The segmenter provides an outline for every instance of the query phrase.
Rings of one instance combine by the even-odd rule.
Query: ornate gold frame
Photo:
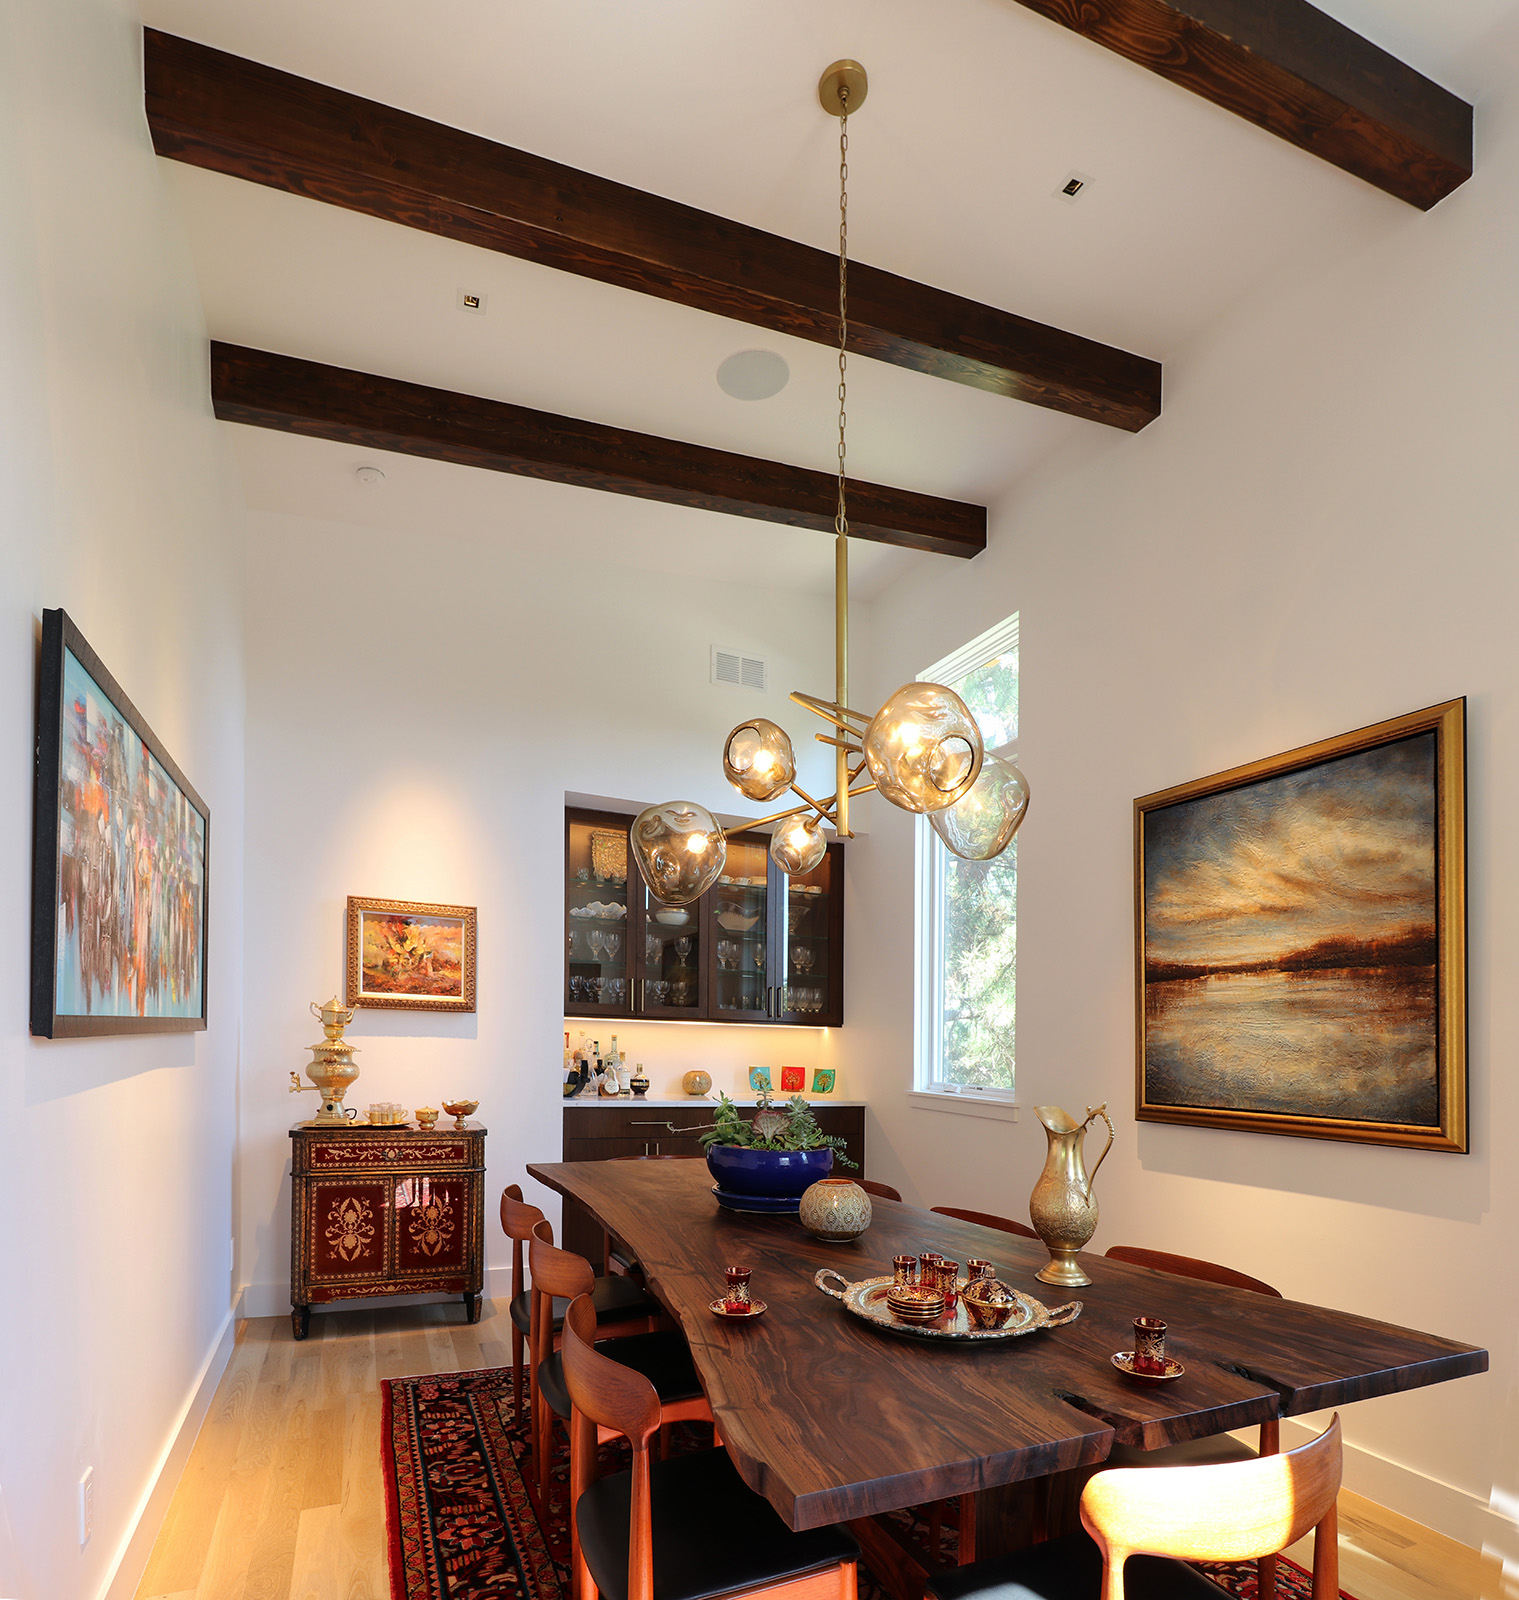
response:
[[[1134,800],[1136,1041],[1135,1119],[1460,1153],[1468,1151],[1467,1065],[1465,799],[1465,698],[1451,701]],[[1145,927],[1145,819],[1148,812],[1428,731],[1436,733],[1436,903],[1438,954],[1438,1033],[1439,1125],[1430,1127],[1248,1111],[1153,1105],[1146,1100]]]
[[[346,916],[346,1003],[352,1007],[473,1013],[476,1009],[476,974],[477,912],[475,907],[427,903],[404,902],[380,898],[348,896]],[[462,996],[458,999],[365,992],[361,986],[361,925],[363,913],[373,913],[455,918],[463,924]]]

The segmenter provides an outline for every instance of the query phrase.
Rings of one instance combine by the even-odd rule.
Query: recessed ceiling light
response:
[[[460,287],[456,293],[456,306],[461,310],[480,315],[486,314],[488,295],[478,291],[473,291]]]
[[[1075,203],[1079,197],[1085,194],[1092,181],[1088,175],[1071,170],[1053,193],[1053,197],[1069,203]]]
[[[355,478],[360,485],[372,487],[384,483],[386,475],[383,470],[373,465],[361,465],[355,469]]]
[[[783,357],[772,351],[755,349],[735,353],[721,363],[716,373],[718,385],[729,396],[743,400],[758,400],[770,398],[784,388],[789,379],[789,368]]]

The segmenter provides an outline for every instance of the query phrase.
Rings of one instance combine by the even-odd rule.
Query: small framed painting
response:
[[[781,1090],[787,1094],[794,1094],[802,1092],[805,1088],[806,1078],[805,1069],[799,1066],[781,1066]]]
[[[750,1088],[756,1094],[767,1094],[772,1092],[772,1082],[769,1068],[762,1066],[751,1066],[748,1070],[748,1080]]]
[[[36,743],[30,1032],[47,1038],[191,1031],[206,1028],[207,881],[209,810],[66,613],[48,609],[43,615]]]
[[[1136,800],[1137,1119],[1458,1152],[1468,1150],[1466,1057],[1464,701],[1456,700]]]
[[[347,1004],[351,1006],[392,1009],[472,1012],[476,1011],[476,908],[349,896],[347,903]]]
[[[835,1069],[826,1069],[816,1068],[813,1073],[811,1093],[816,1096],[831,1094],[834,1090],[836,1082],[836,1074]]]

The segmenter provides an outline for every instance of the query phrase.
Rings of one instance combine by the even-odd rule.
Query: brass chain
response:
[[[848,535],[846,492],[847,301],[848,238],[847,234],[848,126],[848,88],[841,85],[839,91],[841,106],[839,179],[840,187],[839,264],[838,439],[838,488],[835,526],[837,535],[843,537]]]

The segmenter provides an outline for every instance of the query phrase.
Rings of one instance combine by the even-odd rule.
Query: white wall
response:
[[[240,570],[222,441],[210,416],[198,296],[142,120],[139,24],[130,6],[99,0],[26,0],[0,8],[0,755],[0,894],[10,935],[0,1000],[0,1159],[8,1200],[0,1257],[8,1309],[0,1333],[0,1593],[23,1600],[78,1600],[101,1592],[201,1371],[227,1327],[240,992],[242,719]],[[41,610],[65,607],[211,807],[209,1030],[203,1034],[48,1042],[28,1038],[27,998],[34,701]],[[76,1537],[77,1478],[94,1466],[94,1536],[82,1552]]]
[[[1137,1242],[1229,1262],[1298,1297],[1469,1340],[1492,1350],[1491,1374],[1354,1406],[1346,1415],[1350,1484],[1468,1541],[1513,1549],[1519,1458],[1516,1340],[1519,1167],[1507,1156],[1519,1119],[1513,1040],[1519,1033],[1518,845],[1510,814],[1519,784],[1519,655],[1514,651],[1519,507],[1519,113],[1513,40],[1492,45],[1508,81],[1479,105],[1478,175],[1428,217],[1389,203],[1374,222],[1338,238],[1192,348],[1169,353],[1165,417],[1134,439],[1092,438],[994,509],[988,554],[896,587],[876,610],[879,693],[1016,609],[1022,615],[1022,756],[1034,797],[1020,840],[1019,1097],[1025,1112],[1016,1127],[911,1107],[912,823],[883,805],[851,864],[849,977],[856,1005],[835,1046],[873,1106],[878,1142],[924,1200],[1023,1214],[1045,1150],[1032,1105],[1110,1103],[1119,1141],[1097,1183],[1104,1216],[1094,1247]],[[1132,798],[1461,694],[1469,697],[1471,1154],[1464,1157],[1133,1122]]]
[[[349,1100],[398,1099],[413,1107],[465,1092],[481,1100],[478,1118],[488,1126],[489,1195],[522,1178],[525,1162],[559,1159],[563,1031],[582,1027],[646,1064],[658,1094],[699,1064],[728,1087],[749,1063],[813,1065],[821,1031],[679,1024],[566,1023],[562,1016],[563,816],[566,792],[641,801],[688,797],[729,812],[737,799],[721,775],[722,739],[736,722],[758,711],[795,724],[789,688],[831,681],[831,598],[684,578],[674,563],[614,566],[586,529],[608,502],[592,492],[511,479],[510,518],[468,519],[455,508],[426,526],[389,528],[251,512],[248,551],[248,866],[246,984],[251,995],[243,1099],[241,1258],[251,1314],[288,1310],[288,1126],[314,1111],[313,1097],[287,1093],[288,1071],[302,1068],[318,1032],[306,1006],[343,988],[345,896],[355,894],[477,905],[479,912],[478,1012],[468,1017],[362,1010],[349,1030],[362,1072]],[[766,655],[773,688],[765,695],[709,683],[709,645],[717,641]],[[442,507],[462,468],[365,455],[384,464],[398,497],[433,482]],[[713,522],[704,513],[621,504],[698,538]],[[345,451],[316,443],[335,475],[353,473]],[[509,1263],[498,1227],[490,1221],[488,1263]],[[822,770],[827,758],[819,745],[803,759]]]

